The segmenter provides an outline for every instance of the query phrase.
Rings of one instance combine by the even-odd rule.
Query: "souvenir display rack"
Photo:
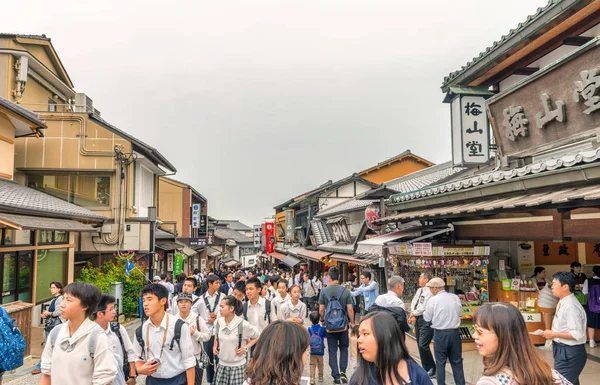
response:
[[[453,248],[445,252],[453,255],[432,256],[389,255],[387,262],[394,273],[405,279],[405,290],[402,298],[407,305],[406,309],[410,309],[410,303],[419,287],[418,281],[421,273],[428,272],[445,280],[448,292],[457,294],[461,300],[462,306],[462,322],[459,330],[463,343],[473,343],[473,325],[472,320],[475,313],[481,304],[489,301],[488,282],[488,269],[489,259],[487,255],[460,255],[460,250],[464,250],[465,254],[469,254],[469,248],[455,248],[456,252],[452,252]]]

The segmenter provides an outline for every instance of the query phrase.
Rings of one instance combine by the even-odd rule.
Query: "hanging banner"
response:
[[[275,240],[274,223],[270,222],[268,222],[264,224],[263,232],[265,237],[265,251],[268,253],[272,253],[274,250],[275,244]]]
[[[173,275],[176,276],[182,273],[183,272],[184,256],[183,254],[176,253],[174,257]]]

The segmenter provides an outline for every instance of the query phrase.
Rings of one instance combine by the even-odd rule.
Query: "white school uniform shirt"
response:
[[[266,298],[260,297],[254,306],[249,299],[247,302],[247,319],[250,324],[258,328],[261,333],[269,323],[269,317],[266,317],[265,321],[266,303]],[[272,315],[273,307],[271,303],[271,318],[272,320]]]
[[[236,350],[239,344],[238,325],[243,322],[242,341],[241,347],[246,346],[249,338],[258,338],[260,335],[260,331],[255,327],[241,317],[235,315],[234,317],[228,326],[224,318],[219,318],[215,323],[219,322],[219,333],[218,337],[219,349],[219,365],[234,367],[244,365],[246,364],[246,355],[237,355]]]
[[[211,296],[208,291],[202,295],[197,303],[198,305],[198,314],[206,321],[208,329],[209,329],[212,336],[214,328],[214,324],[209,324],[208,321],[210,317],[210,310],[214,308],[213,312],[217,315],[217,319],[220,315],[220,306],[219,302],[226,296],[218,290]],[[207,299],[210,309],[206,308],[205,298]],[[191,310],[194,311],[194,309]]]
[[[425,321],[430,322],[433,329],[442,330],[456,329],[460,326],[462,313],[462,306],[459,298],[457,295],[449,293],[442,289],[438,294],[431,297],[427,302],[426,308],[423,317]]]
[[[86,319],[73,335],[69,338],[69,321],[61,325],[53,348],[49,339],[45,346],[42,356],[41,370],[43,374],[50,376],[52,383],[63,385],[79,385],[83,384],[104,385],[112,383],[117,373],[117,362],[109,347],[108,336],[104,333],[100,333],[96,336],[94,357],[91,359],[89,349],[92,330],[96,328],[102,328],[93,321]]]
[[[279,310],[283,303],[289,300],[291,295],[287,294],[284,300],[278,293],[277,296],[271,301],[272,315],[272,321],[278,320],[279,318]]]
[[[429,287],[423,287],[418,289],[413,298],[411,302],[411,309],[412,313],[415,317],[422,316],[425,311],[428,300],[433,296],[431,292]]]
[[[552,331],[557,332],[570,332],[574,339],[575,340],[568,339],[554,338],[553,341],[572,346],[583,344],[585,344],[587,339],[586,332],[587,317],[585,311],[582,306],[574,295],[573,293],[560,300],[557,306],[557,310],[552,325]]]
[[[291,300],[287,300],[280,307],[278,313],[278,319],[284,321],[288,319],[297,317],[303,320],[306,313],[307,309],[305,303],[299,300],[296,306],[292,305]]]
[[[194,348],[194,353],[196,357],[199,357],[203,347],[203,343],[209,340],[211,336],[211,333],[204,319],[192,311],[191,312],[186,319],[181,318],[181,313],[177,316],[187,323],[189,327],[193,326],[196,329],[192,337]]]
[[[117,362],[117,374],[112,384],[115,385],[125,385],[131,371],[123,372],[123,351],[118,335],[111,330],[110,323],[105,331],[108,338],[108,345]],[[124,347],[127,353],[129,363],[133,363],[136,361],[137,357],[133,349],[133,345],[128,335],[127,331],[123,325],[118,325],[123,342]]]
[[[172,350],[170,350],[170,345],[174,336],[175,325],[178,317],[165,313],[160,325],[156,327],[149,318],[142,326],[142,337],[144,341],[144,347],[140,346],[137,340],[133,341],[134,351],[138,360],[146,361],[155,357],[160,358],[161,363],[159,364],[158,369],[152,376],[154,378],[169,379],[177,376],[196,365],[196,359],[194,355],[194,348],[189,327],[186,323],[182,326],[180,343],[175,342]],[[166,339],[163,346],[163,338],[165,330],[167,330]],[[149,330],[149,341],[147,341],[147,330]],[[150,351],[145,347],[149,343]],[[168,320],[168,330],[167,327],[167,318]]]

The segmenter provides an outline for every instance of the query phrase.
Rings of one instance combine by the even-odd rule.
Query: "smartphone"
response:
[[[160,364],[160,359],[158,358],[153,358],[147,361],[147,362],[153,365],[156,363]]]
[[[310,377],[301,377],[299,384],[300,385],[310,385]]]

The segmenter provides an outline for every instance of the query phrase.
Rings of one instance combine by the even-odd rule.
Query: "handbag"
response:
[[[201,353],[200,351],[199,357],[196,358],[197,363],[197,367],[201,369],[206,369],[210,365],[212,365],[209,358],[204,349],[204,348],[203,344],[199,342],[201,349]],[[199,317],[200,316],[197,316],[196,321],[196,330],[200,330]]]
[[[50,333],[51,332],[53,328],[62,323],[60,317],[56,316],[52,316],[47,318],[46,317],[44,330],[48,333]]]

